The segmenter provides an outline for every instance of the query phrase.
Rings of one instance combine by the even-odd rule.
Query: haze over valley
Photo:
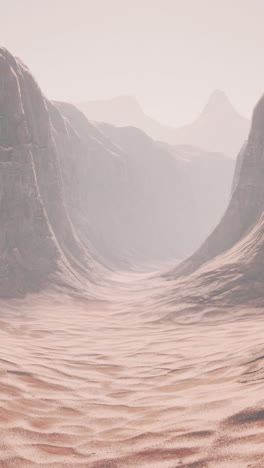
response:
[[[0,460],[0,467],[95,468],[261,468],[264,464],[263,336],[264,324],[264,106],[262,70],[258,56],[264,6],[258,0],[229,3],[187,0],[186,6],[179,1],[144,0],[133,5],[115,0],[49,2],[36,8],[36,2],[12,0],[0,6],[7,25],[3,25],[3,45],[0,49]],[[243,56],[239,52],[250,30]],[[247,112],[256,94],[253,113]],[[14,17],[12,34],[9,20],[12,12]]]

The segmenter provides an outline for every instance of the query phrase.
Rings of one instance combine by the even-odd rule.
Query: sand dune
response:
[[[204,312],[202,323],[190,325],[181,323],[181,316],[173,321],[163,319],[163,314],[156,313],[156,321],[142,310],[135,314],[122,314],[117,305],[104,302],[76,302],[65,298],[60,302],[53,297],[29,300],[1,303],[0,360],[0,466],[25,468],[30,466],[108,468],[123,467],[180,468],[217,467],[262,467],[264,463],[263,358],[264,354],[263,343],[264,318],[253,311],[235,311],[233,315],[216,311],[217,320],[209,320],[213,310]]]

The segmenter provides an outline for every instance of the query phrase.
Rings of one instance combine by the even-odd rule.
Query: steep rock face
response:
[[[247,145],[247,141],[246,141],[239,152],[237,157],[234,175],[233,178],[231,191],[232,195],[233,193],[236,188],[239,181],[240,174],[242,166],[243,160],[244,160],[245,152]]]
[[[5,50],[1,50],[0,61],[0,110],[1,114],[0,125],[0,138],[1,152],[0,175],[1,179],[0,184],[0,222],[1,226],[0,243],[0,292],[1,296],[10,295],[24,292],[27,283],[31,283],[33,290],[35,284],[41,282],[41,276],[51,272],[55,267],[58,256],[58,250],[53,238],[53,234],[48,222],[36,181],[36,175],[32,161],[33,136],[29,131],[22,99],[21,87],[24,83],[24,77],[21,67]],[[36,262],[38,256],[42,268]],[[40,271],[38,279],[36,275],[36,269]]]
[[[0,49],[0,226],[0,296],[5,297],[21,295],[31,291],[35,291],[47,284],[49,278],[56,273],[57,281],[75,284],[82,282],[82,274],[92,270],[92,263],[73,228],[64,203],[63,186],[61,179],[61,170],[56,138],[56,131],[52,124],[49,113],[50,107],[27,68],[19,60],[12,57],[5,49]],[[63,118],[61,124],[63,128]]]
[[[262,98],[254,110],[251,129],[248,141],[238,160],[232,197],[226,212],[221,221],[214,231],[204,243],[198,251],[168,275],[172,279],[192,274],[181,281],[186,282],[186,292],[192,282],[192,288],[202,300],[223,300],[233,304],[250,302],[256,305],[263,305],[264,292],[263,288],[264,282],[264,188],[263,180],[264,172],[264,98]]]

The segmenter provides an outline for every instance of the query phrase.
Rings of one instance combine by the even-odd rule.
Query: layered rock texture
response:
[[[90,119],[107,122],[117,126],[135,126],[141,129],[156,140],[160,140],[175,145],[185,144],[200,148],[206,151],[223,153],[235,158],[248,135],[250,122],[236,111],[226,95],[223,91],[216,90],[211,95],[205,107],[195,121],[187,125],[180,127],[172,127],[163,125],[146,115],[141,107],[135,98],[127,96],[118,97],[108,101],[94,101],[76,104]]]
[[[45,99],[29,71],[18,59],[14,59],[6,50],[0,49],[0,227],[0,297],[21,295],[36,290],[53,280],[55,273],[57,282],[79,288],[81,284],[86,288],[86,279],[93,277],[93,262],[87,250],[82,244],[72,224],[65,201],[64,186],[62,179],[61,157],[67,158],[69,152],[64,151],[66,146],[71,147],[72,139],[66,123],[54,106]]]
[[[263,180],[264,171],[264,97],[257,104],[253,114],[251,129],[247,143],[242,149],[238,157],[233,186],[231,201],[222,219],[213,232],[198,250],[194,254],[168,275],[172,279],[183,278],[188,274],[186,281],[186,294],[196,295],[196,300],[207,301],[213,300],[235,304],[243,304],[248,303],[263,306],[264,296],[264,188]]]

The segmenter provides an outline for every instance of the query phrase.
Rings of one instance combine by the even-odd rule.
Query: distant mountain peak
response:
[[[219,89],[215,89],[211,94],[209,100],[221,102],[225,101],[231,104],[229,99],[225,91]]]
[[[136,97],[129,95],[123,95],[104,101],[92,101],[84,103],[79,103],[78,106],[86,115],[89,119],[109,123],[116,126],[134,126],[139,128],[145,132],[154,139],[167,142],[171,144],[195,146],[213,152],[217,152],[224,153],[233,157],[236,157],[248,135],[249,127],[249,121],[238,113],[223,90],[216,89],[210,96],[207,103],[202,111],[194,121],[187,125],[176,127],[163,125],[146,114],[142,108]]]
[[[222,116],[222,114],[226,115],[231,112],[236,114],[239,115],[238,113],[233,106],[227,95],[224,91],[220,90],[215,90],[210,96],[207,103],[202,112],[201,115],[208,115],[213,116],[217,114]]]

